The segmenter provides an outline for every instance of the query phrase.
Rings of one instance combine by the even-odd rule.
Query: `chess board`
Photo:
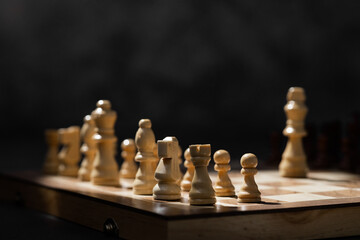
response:
[[[360,176],[339,172],[311,172],[307,178],[300,179],[280,178],[277,171],[260,171],[256,176],[256,180],[262,195],[262,203],[238,203],[236,198],[217,197],[217,203],[213,206],[190,206],[188,202],[188,192],[182,192],[182,201],[164,201],[154,200],[152,196],[144,196],[134,195],[130,187],[131,181],[121,181],[122,187],[113,187],[95,186],[87,182],[82,182],[75,178],[45,175],[34,171],[23,171],[25,172],[5,173],[0,174],[1,199],[18,203],[50,214],[74,222],[127,239],[146,239],[150,236],[154,239],[217,239],[222,238],[233,239],[313,239],[360,235]],[[239,171],[231,171],[230,177],[238,192],[242,179]],[[215,181],[216,173],[211,173],[211,179]]]

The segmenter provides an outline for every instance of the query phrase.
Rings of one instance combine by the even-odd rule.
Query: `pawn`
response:
[[[209,175],[207,168],[211,159],[211,148],[210,144],[206,144],[202,145],[198,144],[199,145],[190,145],[190,150],[191,160],[194,164],[195,168],[194,176],[189,194],[190,205],[212,205],[216,203],[215,192],[212,186],[212,182]]]
[[[122,178],[130,179],[134,179],[136,174],[137,168],[136,163],[135,165],[134,159],[136,152],[136,148],[135,143],[133,139],[125,139],[121,144],[121,148],[122,150],[121,155],[124,160],[124,161],[121,166],[120,172],[119,173],[119,177]]]
[[[155,178],[158,182],[153,189],[153,193],[154,199],[161,200],[179,200],[181,197],[181,189],[177,183],[180,176],[178,168],[179,168],[178,161],[178,140],[174,137],[167,137],[162,140],[158,140],[158,153],[160,157],[161,157],[155,173]]]
[[[218,175],[215,184],[215,188],[214,186],[216,196],[221,197],[228,197],[235,196],[235,189],[228,175],[228,170],[229,172],[231,168],[229,164],[230,162],[230,157],[229,153],[225,150],[220,150],[216,151],[213,157],[215,163],[214,170],[218,172]]]
[[[59,137],[59,141],[63,146],[61,150],[58,155],[60,162],[58,170],[60,175],[66,176],[77,177],[78,171],[78,164],[80,160],[80,128],[77,126],[72,126],[68,128],[59,129],[58,131]]]
[[[181,190],[186,191],[190,191],[193,178],[194,174],[194,170],[195,168],[191,160],[190,150],[188,147],[184,153],[185,160],[184,165],[187,169],[187,170],[181,182]]]
[[[93,166],[93,162],[95,158],[97,150],[96,144],[96,140],[93,139],[93,137],[96,132],[96,126],[94,121],[89,114],[84,119],[84,123],[80,132],[80,135],[83,141],[83,143],[80,149],[80,150],[84,155],[78,174],[79,179],[83,181],[90,181],[90,176]]]
[[[46,154],[45,161],[43,167],[43,172],[46,174],[56,175],[58,172],[59,161],[58,156],[59,142],[59,138],[58,131],[55,129],[46,129],[45,132],[45,140],[48,147],[47,153]]]
[[[139,195],[153,195],[153,187],[155,186],[156,182],[154,175],[155,173],[154,166],[158,159],[154,154],[155,136],[153,130],[151,129],[152,125],[150,119],[143,119],[139,121],[139,128],[137,132],[136,131],[135,141],[138,151],[135,157],[136,161],[140,162],[140,165],[136,174],[135,179],[133,186],[133,193]]]
[[[240,161],[242,168],[241,172],[244,177],[244,180],[239,192],[238,197],[238,202],[248,203],[252,203],[261,202],[261,194],[258,189],[258,187],[253,176],[257,174],[257,169],[256,169],[258,162],[257,158],[254,154],[250,153],[248,153],[243,155]]]
[[[178,159],[179,169],[178,167],[179,171],[179,176],[180,176],[177,182],[177,183],[180,187],[182,179],[183,178],[183,174],[180,167],[181,166],[183,162],[182,157],[182,149],[180,145],[178,147]]]

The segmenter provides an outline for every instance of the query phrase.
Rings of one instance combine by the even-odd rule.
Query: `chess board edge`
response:
[[[18,173],[14,174],[0,173],[0,180],[1,191],[0,199],[4,201],[16,202],[25,206],[101,231],[106,231],[105,222],[112,218],[118,227],[118,236],[127,239],[136,239],[148,236],[158,237],[162,239],[181,239],[185,238],[198,239],[214,239],[225,236],[230,239],[249,238],[263,239],[273,237],[278,239],[315,238],[321,238],[360,235],[359,225],[360,221],[360,206],[359,202],[336,204],[325,206],[299,207],[257,211],[253,210],[245,211],[234,211],[216,212],[201,211],[201,209],[217,209],[213,207],[199,207],[199,214],[188,214],[180,217],[178,212],[173,215],[160,215],[148,211],[102,199],[95,195],[87,195],[83,193],[66,190],[48,186],[27,178]],[[155,207],[166,208],[167,203],[159,202]],[[147,202],[152,204],[151,201],[140,201],[131,202],[135,204]],[[118,196],[118,200],[123,198]]]

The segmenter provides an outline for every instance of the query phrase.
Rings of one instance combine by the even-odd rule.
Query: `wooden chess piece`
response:
[[[189,194],[190,205],[212,205],[216,203],[215,192],[213,188],[211,180],[208,173],[207,167],[211,159],[211,144],[204,144],[202,145],[198,144],[196,145],[190,145],[189,147],[190,151],[191,159],[195,167],[194,176]]]
[[[214,188],[216,196],[221,197],[228,197],[235,196],[235,189],[228,175],[228,170],[229,172],[231,168],[229,164],[230,162],[230,157],[229,153],[225,150],[219,150],[217,151],[216,151],[213,157],[215,163],[214,170],[218,172],[218,176],[217,177]]]
[[[160,157],[161,157],[155,173],[155,178],[158,182],[153,189],[153,193],[154,199],[161,200],[177,200],[181,198],[181,190],[177,182],[180,177],[179,171],[178,156],[179,145],[178,140],[174,137],[167,137],[162,140],[158,140],[158,153]]]
[[[93,137],[96,132],[96,128],[95,121],[90,117],[92,116],[88,115],[84,117],[84,123],[82,127],[80,132],[80,136],[82,139],[83,143],[80,149],[80,150],[84,155],[84,157],[81,163],[81,166],[78,173],[78,176],[81,181],[90,181],[90,177],[93,166],[93,163],[96,155],[97,149],[97,145],[96,141]]]
[[[97,108],[92,112],[91,116],[94,120],[97,127],[97,131],[93,137],[97,142],[98,152],[95,158],[91,175],[91,182],[96,185],[115,186],[119,186],[118,179],[118,167],[117,163],[115,159],[115,148],[114,146],[117,140],[116,136],[114,134],[114,127],[117,116],[116,112],[111,109],[111,105],[110,101],[106,100],[99,100],[97,103]]]
[[[306,177],[308,170],[308,168],[306,160],[306,156],[303,149],[302,141],[302,137],[306,136],[306,132],[304,128],[304,120],[308,110],[304,103],[305,99],[306,99],[304,89],[299,87],[293,87],[288,90],[287,99],[288,101],[284,108],[285,112],[287,116],[287,123],[286,127],[283,131],[283,134],[288,137],[288,141],[285,149],[282,156],[282,159],[279,166],[280,175],[284,177]]]
[[[63,146],[61,150],[58,155],[60,162],[58,170],[60,175],[65,176],[77,177],[78,171],[78,164],[80,160],[80,128],[77,126],[72,126],[68,128],[63,128],[58,130],[59,137],[59,141]]]
[[[240,189],[238,196],[238,202],[248,203],[252,203],[261,202],[261,194],[258,189],[258,187],[253,176],[257,174],[257,169],[256,169],[258,162],[257,158],[254,154],[250,153],[248,153],[243,155],[240,161],[242,167],[241,174],[243,175],[244,179],[243,183]]]
[[[58,173],[59,161],[58,156],[59,142],[59,138],[58,131],[55,129],[46,129],[45,132],[45,140],[48,147],[43,168],[43,173],[52,175],[56,175]]]
[[[181,169],[180,165],[181,166],[183,162],[182,157],[182,149],[180,145],[177,147],[179,148],[178,151],[178,162],[179,166],[178,170],[179,172],[179,176],[180,176],[177,182],[177,183],[180,187],[182,179],[183,178],[183,174],[181,170]]]
[[[134,161],[134,159],[136,152],[136,148],[135,143],[133,139],[125,139],[121,144],[121,148],[122,150],[121,155],[124,160],[121,166],[121,168],[119,174],[120,179],[123,178],[130,179],[134,179],[137,171],[137,166]]]
[[[195,168],[191,160],[190,150],[191,149],[187,148],[184,153],[185,160],[184,165],[187,169],[187,170],[181,182],[181,190],[186,191],[190,191],[193,178],[194,174],[194,170]]]
[[[139,128],[137,132],[136,131],[135,141],[138,151],[135,157],[135,161],[141,162],[137,172],[133,186],[133,193],[139,195],[153,195],[153,188],[156,184],[154,168],[154,164],[158,159],[154,154],[155,136],[153,131],[151,128],[152,125],[150,119],[143,119],[139,121]]]

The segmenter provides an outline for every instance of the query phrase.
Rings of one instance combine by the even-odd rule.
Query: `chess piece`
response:
[[[136,175],[135,180],[133,186],[133,193],[139,195],[153,195],[153,187],[155,186],[156,182],[154,175],[154,164],[158,159],[154,154],[155,137],[152,129],[151,128],[152,125],[150,119],[143,119],[139,121],[139,128],[137,132],[136,131],[135,141],[138,151],[135,157],[135,161],[141,162]]]
[[[181,182],[181,190],[186,191],[190,191],[193,178],[194,174],[194,170],[195,168],[191,160],[190,150],[188,147],[184,153],[185,160],[184,165],[187,169],[187,170]]]
[[[130,179],[134,179],[137,171],[137,167],[134,161],[134,159],[136,152],[136,148],[135,143],[133,139],[125,139],[121,144],[121,148],[122,150],[121,155],[124,160],[121,166],[121,168],[119,174],[120,179],[123,178]]]
[[[68,128],[63,128],[58,130],[59,137],[59,141],[63,146],[61,150],[58,155],[59,160],[60,162],[58,170],[60,175],[66,176],[77,177],[78,171],[78,164],[80,160],[80,128],[77,126],[72,126]]]
[[[178,140],[174,137],[167,137],[162,140],[158,140],[158,153],[160,157],[161,157],[155,173],[155,178],[158,182],[153,189],[153,193],[154,199],[161,200],[177,200],[181,198],[181,190],[177,182],[179,180],[180,176],[178,160],[178,151],[179,149],[178,144]]]
[[[178,170],[179,172],[179,176],[180,176],[177,182],[177,183],[180,187],[181,183],[183,177],[183,174],[181,170],[181,169],[180,165],[181,166],[183,162],[182,157],[182,149],[180,145],[178,147],[178,162],[179,166]]]
[[[97,108],[92,112],[91,116],[94,120],[97,127],[97,130],[93,137],[97,142],[98,151],[94,160],[93,168],[91,174],[91,182],[96,185],[115,186],[119,186],[118,179],[118,167],[117,163],[115,159],[115,149],[114,144],[116,143],[117,139],[114,133],[114,127],[117,116],[116,112],[111,109],[111,105],[110,101],[106,100],[99,100],[97,103]]]
[[[55,175],[58,173],[59,161],[58,157],[59,141],[58,131],[55,129],[46,129],[45,132],[45,140],[48,147],[43,168],[43,172],[46,174]]]
[[[96,132],[96,128],[95,121],[90,117],[92,116],[88,115],[84,117],[84,123],[82,127],[80,132],[80,136],[82,139],[83,143],[80,149],[80,150],[84,155],[78,174],[79,179],[83,181],[90,181],[90,175],[93,167],[93,163],[97,152],[96,141],[93,137]]]
[[[229,153],[225,150],[220,150],[216,151],[213,157],[215,163],[214,170],[218,172],[218,175],[216,180],[214,189],[215,191],[216,196],[221,197],[226,197],[235,196],[235,189],[228,175],[228,170],[229,172],[231,168],[229,164],[230,162],[230,157]]]
[[[244,179],[243,183],[240,189],[238,196],[238,202],[248,203],[252,203],[261,202],[261,194],[258,189],[258,187],[253,176],[257,174],[257,169],[256,169],[258,162],[257,158],[254,154],[250,153],[246,153],[248,154],[244,154],[241,158],[240,163],[242,167],[241,174],[243,175]]]
[[[308,168],[306,160],[306,156],[303,149],[302,141],[302,137],[306,136],[306,132],[304,128],[304,121],[306,114],[308,110],[304,103],[306,98],[305,96],[304,89],[299,87],[293,87],[288,90],[287,99],[288,101],[284,108],[285,112],[287,116],[286,128],[283,130],[283,134],[288,137],[288,141],[285,149],[282,156],[282,159],[279,166],[280,175],[284,177],[306,177],[308,170]]]
[[[190,145],[189,147],[190,151],[191,159],[195,167],[194,175],[189,195],[190,205],[212,205],[216,203],[215,192],[212,186],[212,182],[209,176],[208,172],[207,167],[211,158],[211,148],[210,144],[205,144],[201,145],[200,144],[196,145]]]

